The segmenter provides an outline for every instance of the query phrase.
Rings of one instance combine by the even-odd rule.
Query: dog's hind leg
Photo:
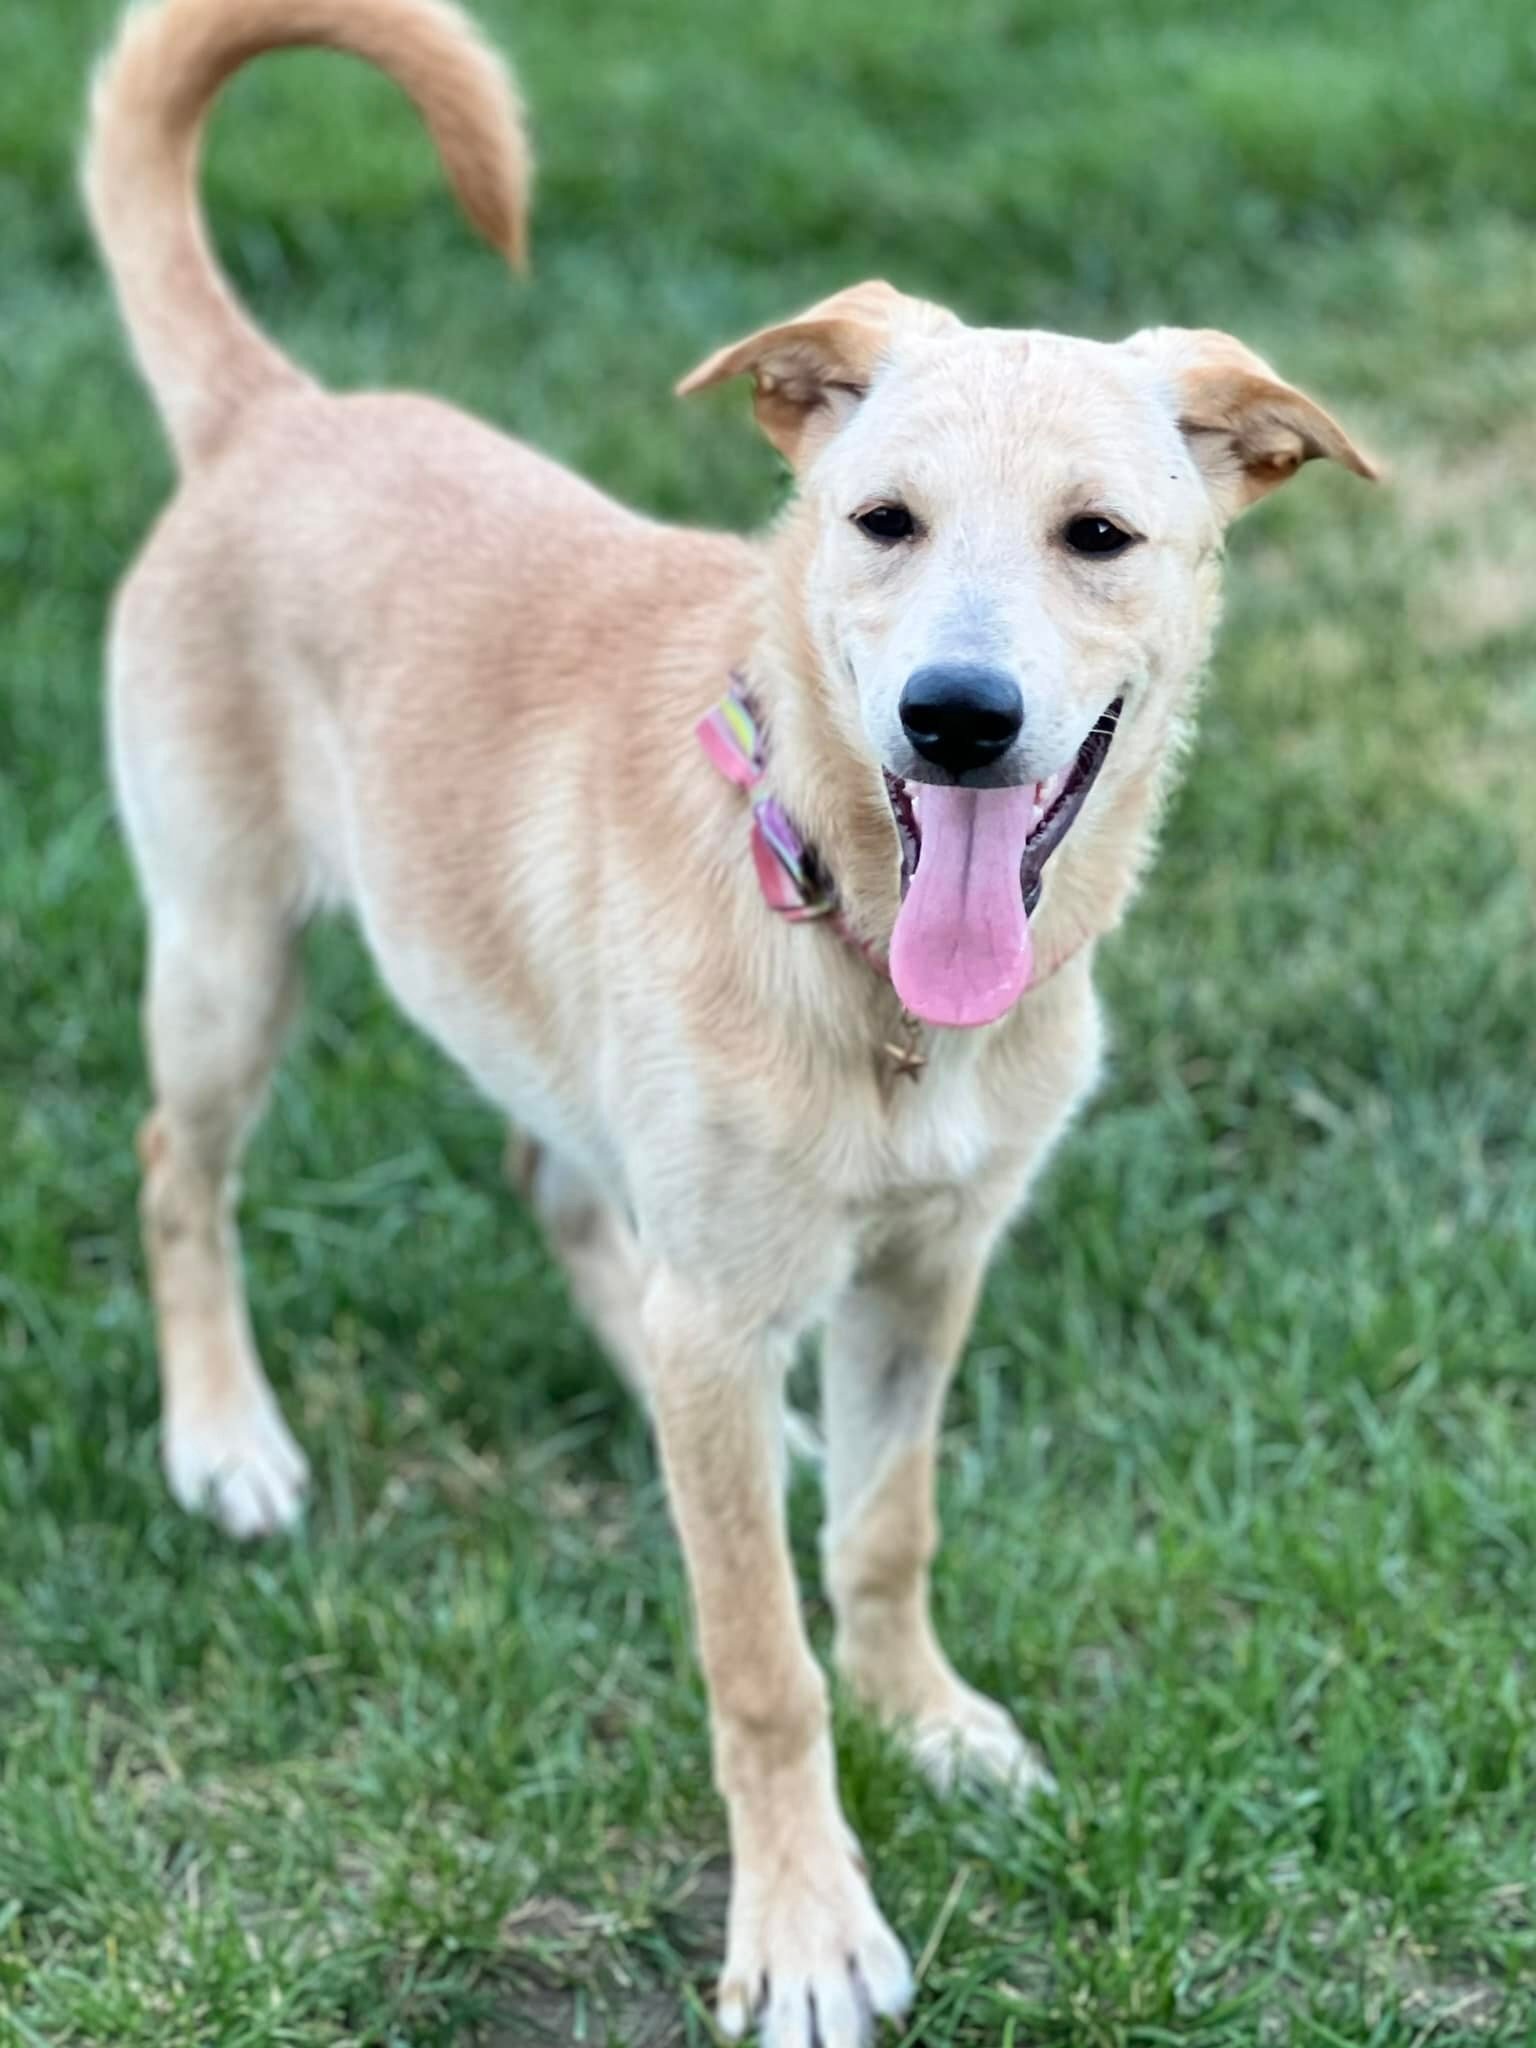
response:
[[[1051,1782],[1007,1712],[959,1679],[936,1638],[929,1611],[929,1567],[939,1536],[933,1496],[936,1445],[944,1394],[971,1322],[985,1266],[985,1244],[944,1240],[921,1248],[907,1245],[853,1281],[828,1326],[823,1352],[823,1417],[827,1438],[827,1520],[823,1540],[826,1576],[836,1620],[834,1659],[842,1679],[878,1716],[899,1728],[924,1772],[945,1791],[961,1776],[1004,1782],[1017,1794]]]
[[[143,1176],[141,1211],[156,1314],[163,1406],[163,1458],[171,1489],[184,1508],[206,1507],[233,1535],[249,1537],[291,1525],[299,1513],[308,1468],[281,1415],[257,1355],[249,1324],[234,1215],[238,1153],[259,1111],[297,991],[295,918],[284,916],[264,892],[199,885],[170,897],[151,891],[151,955],[145,1021],[155,1103],[139,1137]]]
[[[585,1173],[560,1153],[514,1131],[508,1139],[506,1174],[532,1209],[567,1276],[574,1302],[616,1370],[634,1395],[648,1407],[640,1314],[647,1270],[632,1226]]]

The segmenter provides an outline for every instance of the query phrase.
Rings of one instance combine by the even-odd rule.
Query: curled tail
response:
[[[87,204],[138,363],[183,466],[216,448],[243,407],[260,394],[304,388],[309,380],[260,331],[238,303],[215,263],[196,194],[199,145],[206,112],[220,87],[241,65],[265,51],[304,44],[348,51],[382,69],[410,96],[425,121],[463,209],[479,232],[518,266],[523,260],[531,163],[518,96],[505,68],[452,0],[154,0],[131,11],[94,81],[84,180]]]

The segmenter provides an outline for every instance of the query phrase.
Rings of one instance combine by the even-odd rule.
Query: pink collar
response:
[[[767,906],[793,923],[826,919],[841,938],[883,976],[889,976],[885,956],[855,931],[840,905],[833,880],[813,848],[809,846],[776,798],[762,795],[751,804],[751,850],[760,887]],[[708,759],[725,778],[746,791],[755,788],[767,770],[764,736],[739,672],[733,671],[727,692],[696,725],[696,735]]]

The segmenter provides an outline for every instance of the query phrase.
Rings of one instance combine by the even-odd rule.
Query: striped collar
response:
[[[752,801],[750,843],[755,870],[765,903],[790,923],[824,920],[883,977],[889,976],[885,956],[856,932],[842,908],[832,876],[776,798],[764,794]],[[733,671],[728,690],[696,725],[696,735],[708,760],[728,780],[749,793],[760,783],[767,769],[764,733],[739,672]]]

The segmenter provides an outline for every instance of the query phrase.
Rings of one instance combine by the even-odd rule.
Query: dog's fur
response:
[[[87,194],[135,351],[174,442],[182,484],[118,599],[110,644],[112,758],[152,928],[146,1027],[156,1103],[142,1135],[144,1222],[156,1304],[171,1489],[245,1535],[291,1522],[306,1474],[251,1345],[232,1212],[237,1150],[258,1109],[294,997],[297,935],[320,906],[349,906],[398,1000],[531,1136],[530,1194],[596,1328],[652,1409],[693,1590],[736,1865],[719,2014],[732,2034],[759,2020],[774,2048],[846,2048],[909,1998],[908,1966],[875,1905],[837,1801],[824,1683],[803,1636],[781,1511],[782,1373],[797,1334],[824,1325],[828,1577],[840,1674],[944,1782],[963,1769],[1022,1787],[1043,1775],[1009,1716],[956,1677],[928,1621],[935,1428],[991,1249],[1096,1073],[1100,1039],[1090,960],[1136,882],[1214,622],[1223,524],[1312,455],[1370,468],[1331,419],[1227,336],[1159,329],[1117,346],[983,329],[880,285],[862,285],[709,359],[686,388],[752,374],[761,424],[798,471],[800,494],[766,541],[676,530],[636,515],[522,446],[425,397],[325,394],[254,329],[216,273],[200,223],[194,184],[202,118],[221,81],[256,52],[299,42],[351,49],[389,72],[417,102],[470,219],[514,260],[521,253],[528,161],[516,98],[500,65],[446,0],[168,0],[131,17],[96,86]],[[991,1028],[927,1033],[921,1081],[891,1085],[880,1049],[903,1023],[890,985],[831,930],[785,924],[765,910],[747,853],[743,799],[699,755],[691,727],[738,667],[770,732],[769,784],[823,855],[854,931],[883,949],[898,907],[898,849],[881,763],[907,773],[894,705],[908,671],[979,643],[1022,681],[1030,776],[1060,768],[1111,696],[1125,697],[1118,738],[1082,816],[1052,862],[1035,925],[1037,984]],[[1106,505],[1148,538],[1117,561],[1074,560],[1059,543],[1062,521]],[[880,551],[849,522],[861,505],[895,493],[924,505],[922,546]]]

